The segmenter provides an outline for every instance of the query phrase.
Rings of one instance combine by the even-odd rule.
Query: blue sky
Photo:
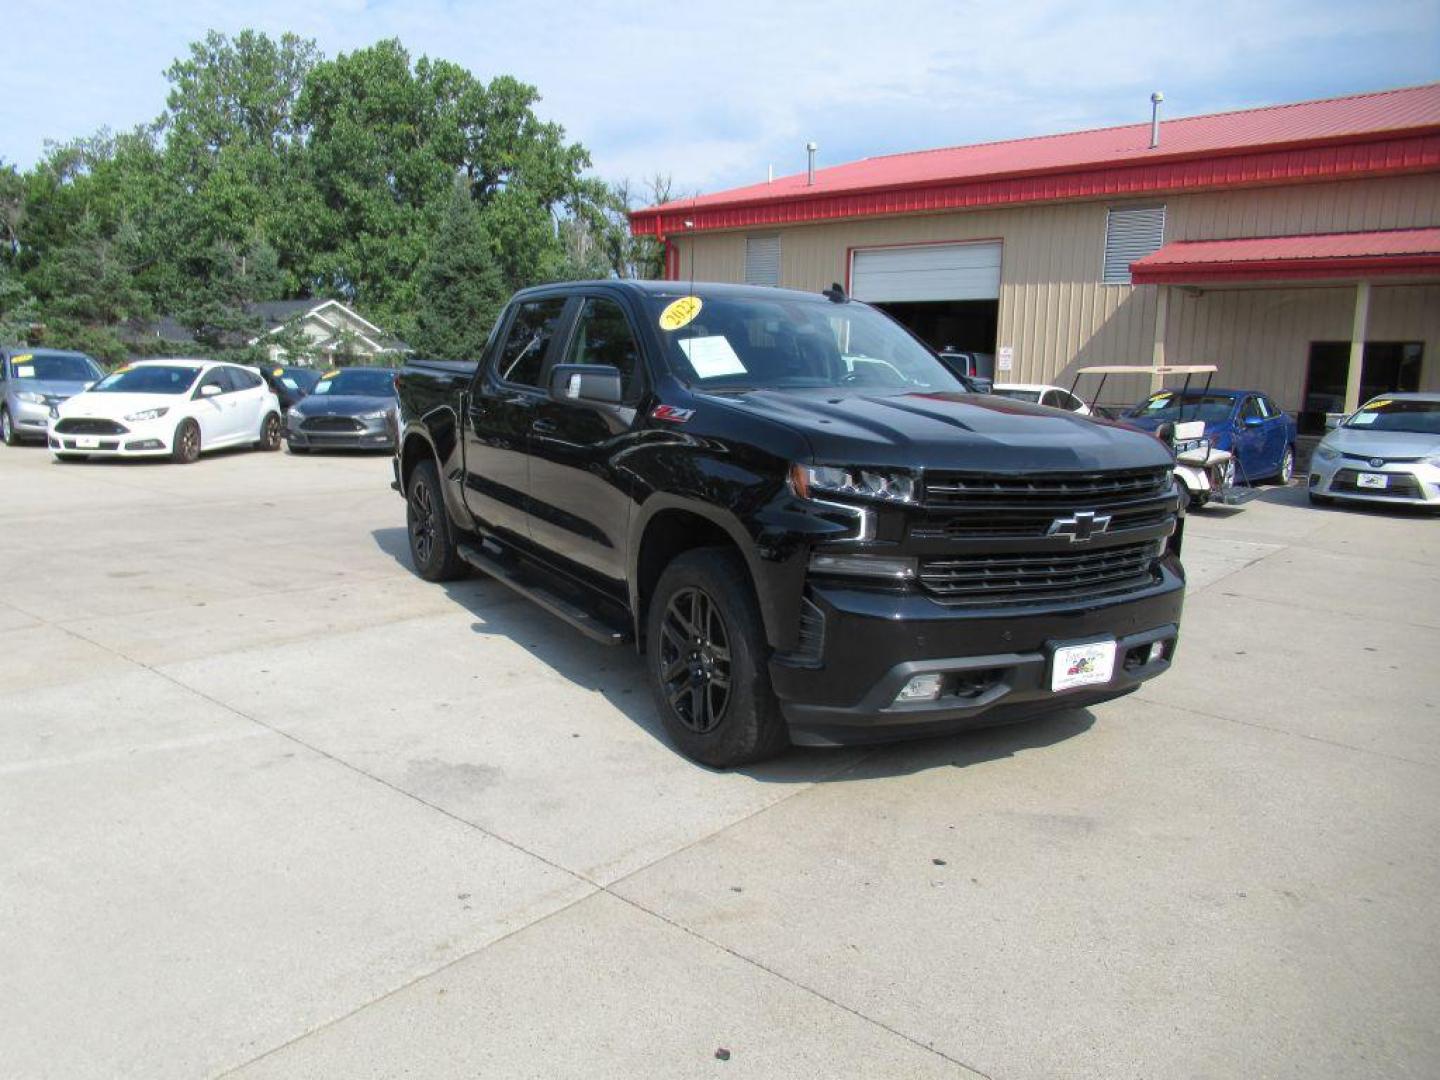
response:
[[[159,114],[165,97],[164,69],[207,29],[293,31],[316,40],[328,56],[395,35],[412,51],[459,61],[484,78],[508,72],[537,85],[544,96],[540,111],[590,148],[598,173],[612,179],[670,173],[681,193],[762,181],[771,162],[778,175],[803,170],[806,139],[818,141],[822,166],[876,154],[1148,120],[1150,90],[1163,88],[1171,116],[1440,81],[1440,2],[1434,0],[1160,3],[890,0],[884,3],[731,0],[710,5],[589,2],[468,3],[457,0],[307,0],[303,3],[142,0],[115,2],[0,0],[9,58],[0,69],[0,158],[28,167],[42,152],[45,141],[128,127]]]

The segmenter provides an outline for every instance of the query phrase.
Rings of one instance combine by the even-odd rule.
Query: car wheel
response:
[[[1194,497],[1191,494],[1187,485],[1182,482],[1177,481],[1177,485],[1179,492],[1179,501],[1178,512],[1182,517],[1189,513],[1195,505]]]
[[[6,446],[13,447],[19,444],[20,440],[15,428],[13,420],[7,408],[0,407],[0,439]]]
[[[770,682],[765,658],[766,640],[758,607],[745,565],[737,553],[717,547],[686,551],[666,567],[649,602],[645,659],[655,703],[669,737],[687,757],[715,768],[732,767],[772,757],[788,746],[788,731]]]
[[[418,574],[426,580],[437,582],[457,579],[465,575],[467,566],[459,556],[452,526],[443,499],[438,470],[433,460],[422,460],[411,475],[407,493],[407,527],[412,562]]]
[[[1276,475],[1275,482],[1280,485],[1288,485],[1294,477],[1295,454],[1293,447],[1287,446],[1282,457],[1279,470]]]
[[[171,458],[173,462],[181,464],[191,464],[197,461],[200,455],[201,443],[201,433],[198,425],[193,419],[185,419],[177,426],[172,445]]]
[[[1235,460],[1233,456],[1223,464],[1221,471],[1221,481],[1222,487],[1229,488],[1236,486],[1237,472]]]
[[[273,412],[268,414],[262,425],[260,438],[256,444],[257,448],[266,451],[278,451],[282,442],[282,429],[279,415]]]

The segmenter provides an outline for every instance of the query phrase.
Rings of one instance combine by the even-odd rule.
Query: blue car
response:
[[[1233,454],[1223,479],[1226,487],[1268,479],[1288,485],[1294,472],[1297,425],[1290,415],[1280,410],[1266,394],[1250,390],[1211,389],[1165,390],[1158,391],[1123,415],[1126,423],[1154,432],[1162,424],[1201,420],[1213,448]]]

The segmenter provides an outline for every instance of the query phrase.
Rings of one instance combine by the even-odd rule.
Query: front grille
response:
[[[1089,599],[1139,589],[1156,580],[1156,563],[1163,550],[1163,543],[1152,540],[1081,552],[1042,552],[954,557],[922,560],[919,569],[919,583],[924,590],[946,603],[977,605],[1013,605]]]
[[[364,430],[364,425],[359,421],[353,418],[340,416],[317,416],[305,420],[302,425],[302,429],[306,431],[329,432],[341,432],[352,433]]]
[[[911,528],[911,537],[917,540],[957,539],[976,537],[1045,537],[1058,516],[1065,516],[1052,507],[1038,510],[997,512],[975,517],[954,517],[947,519],[933,519]],[[1167,504],[1157,508],[1152,505],[1123,508],[1101,507],[1112,520],[1107,531],[1114,533],[1126,530],[1162,526],[1173,517],[1173,510]]]
[[[1381,488],[1361,487],[1358,482],[1359,471],[1352,469],[1341,469],[1336,472],[1329,489],[1333,492],[1353,493],[1366,496],[1414,499],[1423,498],[1423,491],[1418,481],[1413,475],[1405,473],[1385,473],[1389,477],[1387,487]]]
[[[1167,466],[1140,470],[1016,475],[962,472],[927,472],[924,482],[924,504],[934,507],[983,507],[1043,505],[1053,507],[1099,509],[1113,503],[1161,496],[1169,492],[1172,471]]]
[[[1342,453],[1342,457],[1347,460],[1361,462],[1369,465],[1377,461],[1383,464],[1399,464],[1416,463],[1425,459],[1418,457],[1396,457],[1382,458],[1374,456]]]
[[[116,422],[108,420],[83,418],[65,418],[55,423],[55,429],[58,433],[73,435],[117,435],[126,433],[128,429]]]

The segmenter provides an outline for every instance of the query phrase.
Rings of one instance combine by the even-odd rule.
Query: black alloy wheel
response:
[[[426,460],[416,466],[409,479],[406,502],[407,530],[412,561],[417,573],[424,579],[435,582],[453,580],[467,575],[467,566],[459,555],[448,514],[439,485],[439,475],[434,461]]]
[[[183,464],[191,464],[199,459],[201,447],[201,436],[199,425],[193,420],[188,419],[181,422],[176,431],[172,448],[172,461]]]
[[[690,587],[673,594],[661,623],[661,662],[665,696],[676,717],[686,728],[699,734],[709,733],[724,720],[731,696],[731,670],[730,637],[722,614],[712,598],[698,587]]]

